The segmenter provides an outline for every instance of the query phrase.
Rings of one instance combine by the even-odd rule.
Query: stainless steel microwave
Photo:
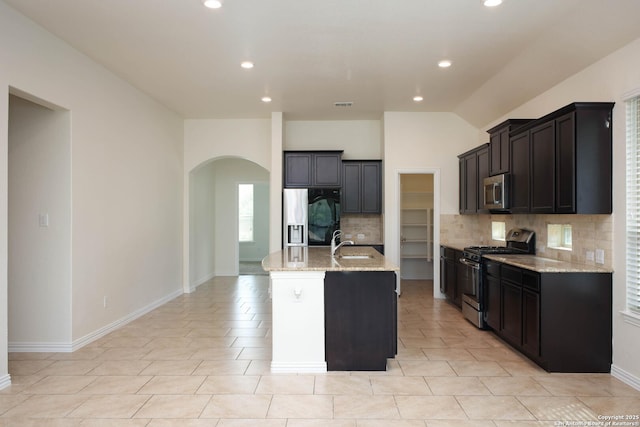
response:
[[[501,174],[485,178],[483,179],[484,209],[491,210],[509,210],[509,174]]]

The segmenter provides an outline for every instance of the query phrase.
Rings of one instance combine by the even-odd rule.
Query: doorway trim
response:
[[[440,263],[436,254],[439,254],[440,240],[440,219],[441,189],[440,180],[441,172],[439,168],[412,168],[408,169],[400,169],[396,170],[395,185],[395,208],[396,224],[395,224],[397,240],[392,244],[397,245],[398,263],[402,262],[400,258],[399,237],[401,234],[401,175],[408,174],[429,174],[433,175],[433,224],[434,228],[433,245],[433,297],[439,299],[443,299],[445,295],[440,292],[439,282],[440,284]],[[397,280],[397,285],[398,293],[401,294],[400,277],[398,273]]]

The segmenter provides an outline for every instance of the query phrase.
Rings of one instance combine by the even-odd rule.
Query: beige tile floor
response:
[[[640,393],[607,374],[548,374],[506,346],[491,333],[477,330],[461,318],[461,313],[446,302],[432,299],[431,282],[405,281],[399,304],[399,355],[388,363],[388,372],[347,372],[322,374],[270,375],[270,301],[268,297],[268,276],[243,276],[212,279],[191,295],[184,295],[74,353],[12,353],[8,367],[14,384],[0,393],[0,426],[81,426],[358,427],[536,426],[585,425],[603,415],[640,415]]]

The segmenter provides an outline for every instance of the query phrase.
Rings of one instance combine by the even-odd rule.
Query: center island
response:
[[[270,274],[270,293],[272,300],[272,354],[271,371],[275,373],[289,373],[339,371],[386,371],[387,359],[395,357],[397,350],[397,308],[396,275],[399,268],[371,247],[342,246],[333,257],[329,247],[289,247],[269,255],[262,260],[262,268]]]

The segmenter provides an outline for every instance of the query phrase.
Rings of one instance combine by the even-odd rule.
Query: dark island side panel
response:
[[[568,274],[543,274],[541,294],[543,311],[541,322],[542,358],[547,370],[553,372],[610,372],[612,357],[612,275],[608,273],[572,273]]]
[[[395,357],[397,350],[397,312],[396,273],[391,271],[339,272],[328,271],[325,277],[325,351],[328,370],[379,371],[386,370],[387,359]]]

